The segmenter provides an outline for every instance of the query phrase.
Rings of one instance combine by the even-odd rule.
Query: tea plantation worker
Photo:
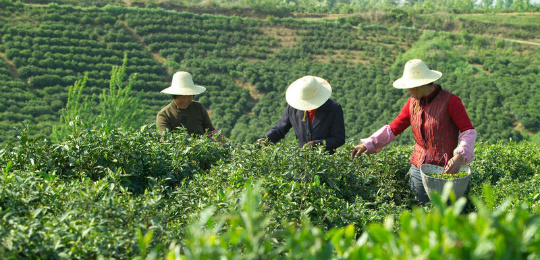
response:
[[[444,171],[450,173],[457,173],[461,165],[472,162],[474,158],[474,148],[476,137],[476,132],[459,97],[442,88],[440,84],[434,84],[442,75],[440,71],[430,70],[422,60],[414,59],[407,62],[404,69],[403,76],[393,83],[394,88],[406,89],[410,96],[397,117],[388,125],[382,127],[368,138],[362,139],[360,144],[354,147],[351,154],[353,158],[359,156],[363,153],[370,154],[379,152],[385,146],[391,142],[408,127],[412,126],[415,143],[414,150],[410,159],[411,165],[409,172],[409,186],[419,201],[423,204],[430,201],[424,189],[419,168],[423,164],[432,164],[441,166],[445,165],[444,154],[448,156],[449,160]]]
[[[212,124],[207,111],[201,102],[193,101],[194,96],[203,93],[207,88],[200,86],[194,84],[191,74],[180,70],[173,75],[171,86],[161,91],[162,93],[171,94],[173,99],[171,103],[160,110],[157,115],[156,123],[158,133],[163,134],[166,129],[172,131],[180,127],[185,128],[189,134],[201,135],[215,130]]]
[[[334,153],[336,149],[345,143],[345,132],[343,112],[341,105],[330,98],[332,91],[331,85],[325,80],[319,77],[311,76],[305,76],[291,83],[286,92],[286,100],[288,104],[282,116],[277,123],[266,133],[264,137],[259,139],[258,143],[269,141],[275,143],[284,138],[290,129],[293,128],[300,147],[307,146],[324,145],[326,150],[330,153]]]

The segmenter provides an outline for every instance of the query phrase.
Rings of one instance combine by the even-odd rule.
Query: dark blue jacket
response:
[[[309,122],[309,115],[306,115],[304,121],[304,111],[296,109],[288,105],[278,123],[266,133],[266,137],[273,143],[277,142],[286,136],[291,127],[294,129],[299,146],[302,147],[311,140],[316,144],[326,143],[326,150],[331,153],[335,152],[335,149],[341,146],[345,143],[345,131],[343,111],[341,105],[330,99],[317,109],[312,123]]]

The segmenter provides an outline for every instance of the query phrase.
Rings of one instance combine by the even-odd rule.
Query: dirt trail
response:
[[[248,82],[246,82],[240,79],[233,79],[234,84],[244,89],[248,89],[251,97],[255,100],[259,100],[261,98],[262,94],[260,94],[256,88]]]
[[[118,22],[122,24],[125,29],[129,31],[132,36],[150,53],[155,61],[159,63],[164,65],[168,60],[157,53],[150,51],[150,50],[147,44],[146,44],[142,41],[142,37],[135,32],[134,29],[129,26],[126,22],[122,20],[118,20]],[[172,74],[174,68],[168,67],[167,66],[167,70],[169,74]]]
[[[527,41],[519,40],[512,39],[508,38],[497,37],[497,38],[506,40],[518,43],[524,44],[528,44],[533,45],[540,46],[540,43]]]
[[[19,78],[18,71],[14,63],[6,57],[4,53],[0,52],[0,56],[4,61],[5,62],[7,67],[14,78]]]

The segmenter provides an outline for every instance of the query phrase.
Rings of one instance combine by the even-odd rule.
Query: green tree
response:
[[[504,8],[505,2],[504,0],[496,0],[495,4],[495,8],[498,10],[500,10]]]
[[[525,1],[523,0],[514,0],[510,7],[512,10],[517,11],[521,11],[525,10]]]
[[[491,9],[489,8],[493,7],[493,2],[495,1],[491,0],[482,0],[481,3],[483,8],[486,9]]]

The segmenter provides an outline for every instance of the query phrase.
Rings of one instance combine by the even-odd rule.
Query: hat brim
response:
[[[307,100],[303,100],[297,97],[301,96],[298,94],[299,89],[294,85],[294,81],[289,87],[286,92],[286,100],[289,105],[296,109],[304,111],[308,110],[312,110],[316,109],[321,106],[330,98],[332,91],[331,85],[325,80],[319,77],[314,77],[320,84],[319,91],[317,96],[311,99]]]
[[[169,87],[161,91],[162,93],[174,95],[197,95],[202,93],[206,91],[206,88],[201,86],[195,85],[191,88],[180,88],[172,86]]]
[[[435,81],[442,77],[442,73],[438,71],[432,70],[431,70],[429,74],[424,77],[420,79],[400,78],[392,83],[395,88],[402,89],[408,89],[417,87],[434,82]]]

